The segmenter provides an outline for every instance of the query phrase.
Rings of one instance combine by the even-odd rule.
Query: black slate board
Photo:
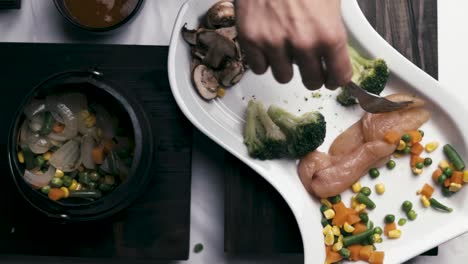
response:
[[[0,256],[19,255],[66,256],[88,258],[126,258],[146,260],[188,259],[189,250],[192,127],[179,110],[173,98],[167,78],[167,47],[89,45],[55,44],[32,44],[2,43],[0,47],[0,83],[2,90],[0,101],[0,117],[2,121],[0,129],[0,174],[2,176],[2,191],[0,195]],[[151,174],[153,178],[147,189],[140,191],[144,194],[126,211],[104,222],[85,225],[64,225],[50,224],[47,219],[33,212],[22,200],[10,179],[6,155],[6,145],[9,126],[12,117],[20,101],[29,90],[51,74],[61,71],[73,69],[84,69],[96,66],[103,73],[105,78],[135,93],[145,108],[158,135],[155,139],[158,151],[154,160]]]
[[[303,253],[303,248],[301,237],[294,216],[284,200],[266,181],[241,162],[230,155],[226,153],[225,177],[225,251],[231,254],[246,254]],[[433,77],[437,79],[437,0],[404,0],[400,1],[388,0],[358,0],[359,4],[371,24],[385,39],[405,56]],[[437,255],[437,248],[425,253],[425,255]]]

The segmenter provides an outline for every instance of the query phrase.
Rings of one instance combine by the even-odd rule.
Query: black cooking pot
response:
[[[150,123],[144,111],[134,95],[120,88],[116,85],[105,81],[101,72],[91,70],[89,71],[73,71],[56,74],[50,77],[38,85],[27,95],[18,109],[9,133],[9,162],[12,175],[19,192],[31,206],[51,218],[61,221],[68,221],[79,222],[104,219],[122,210],[131,204],[140,194],[151,178],[149,172],[154,153],[154,145]],[[53,201],[33,188],[23,179],[24,169],[17,159],[17,146],[20,127],[24,119],[23,110],[34,97],[43,97],[47,95],[69,91],[78,91],[103,103],[105,107],[112,110],[112,114],[119,117],[123,115],[130,121],[126,124],[132,128],[135,141],[134,156],[128,178],[114,190],[105,196],[95,201],[66,201],[70,199]]]

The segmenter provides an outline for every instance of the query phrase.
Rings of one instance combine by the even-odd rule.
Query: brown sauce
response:
[[[119,23],[128,17],[134,10],[137,6],[139,0],[64,0],[65,7],[73,18],[80,24],[87,27],[96,28],[104,28],[113,26]]]

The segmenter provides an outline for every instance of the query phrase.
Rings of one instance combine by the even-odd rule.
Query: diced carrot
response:
[[[374,250],[373,246],[371,245],[367,245],[362,247],[359,252],[359,259],[364,261],[368,262],[371,255]]]
[[[424,158],[423,158],[418,155],[411,155],[410,164],[413,169],[415,167],[417,163],[422,162],[424,162]]]
[[[102,164],[104,159],[104,146],[102,145],[96,146],[98,147],[93,148],[92,153],[92,157],[93,161],[97,164]]]
[[[393,223],[385,224],[384,229],[385,236],[386,234],[388,237],[389,232],[393,230],[397,229],[396,223],[395,222],[391,222]]]
[[[420,132],[416,130],[411,130],[413,131],[408,131],[407,134],[409,134],[411,138],[411,144],[413,144],[421,142],[422,138],[422,136]]]
[[[392,131],[387,132],[384,137],[384,141],[390,144],[397,144],[399,141],[401,137],[399,133],[395,131],[392,130]]]
[[[424,184],[424,185],[420,192],[421,195],[425,195],[428,199],[430,199],[434,191],[434,189],[431,185],[427,184]]]
[[[373,251],[369,259],[369,264],[383,264],[384,262],[384,252],[380,251]]]
[[[54,200],[52,201],[57,201],[65,197],[65,192],[58,188],[51,188],[48,194],[49,199]]]
[[[335,263],[341,261],[343,258],[339,253],[332,250],[331,247],[326,247],[326,262],[329,263]]]
[[[58,122],[55,122],[52,127],[53,132],[58,133],[62,133],[65,127],[64,125]]]
[[[418,156],[424,151],[424,147],[419,143],[416,143],[412,145],[411,149],[411,153],[414,155],[418,155]]]
[[[442,171],[440,168],[438,168],[433,172],[432,177],[433,180],[436,184],[438,181],[439,176],[441,176],[443,172]]]
[[[344,204],[344,203],[340,201],[340,202],[333,205],[333,209],[335,212],[335,216],[332,221],[332,224],[337,226],[342,227],[347,220],[348,210],[348,209]]]
[[[350,255],[349,259],[353,261],[357,261],[361,259],[359,258],[360,254],[360,251],[363,246],[358,244],[353,245],[349,246],[346,248],[350,251]]]
[[[352,226],[356,229],[353,231],[353,235],[359,234],[367,230],[367,226],[363,223],[361,222],[359,222],[353,225],[355,226]]]
[[[451,182],[451,180],[452,179],[448,178],[444,181],[444,187],[449,187]]]
[[[361,221],[361,220],[357,213],[352,213],[347,215],[347,220],[345,220],[349,223],[347,224],[353,225]]]
[[[452,183],[463,184],[463,172],[459,171],[453,171],[451,178],[451,181]]]

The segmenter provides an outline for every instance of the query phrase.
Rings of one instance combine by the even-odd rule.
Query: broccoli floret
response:
[[[286,151],[287,141],[286,136],[280,129],[271,119],[268,115],[263,105],[259,102],[251,100],[248,105],[246,116],[246,124],[244,130],[244,143],[248,149],[249,155],[255,158],[262,159],[262,160],[269,159],[279,158],[284,155]]]
[[[387,82],[390,73],[386,63],[384,60],[379,58],[375,59],[368,59],[361,56],[355,49],[348,45],[348,49],[351,61],[353,72],[352,81],[357,84],[364,89],[371,93],[379,95],[383,90]],[[337,97],[338,102],[344,106],[352,105],[357,103],[356,99],[352,96],[349,93],[345,88],[342,88],[340,93]]]
[[[303,156],[313,151],[323,143],[326,132],[326,123],[324,117],[318,112],[310,112],[306,113],[301,116],[296,116],[277,106],[271,105],[268,110],[268,114],[275,124],[279,126],[281,130],[286,134],[288,141],[288,151],[291,156],[298,158]]]

